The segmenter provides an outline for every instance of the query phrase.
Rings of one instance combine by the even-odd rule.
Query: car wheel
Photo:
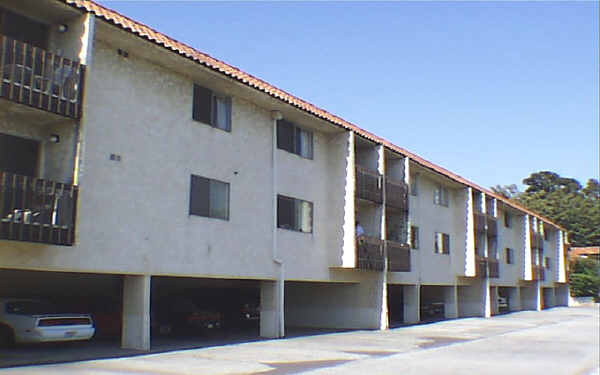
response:
[[[14,333],[12,329],[10,327],[6,326],[0,326],[0,348],[9,348],[14,346],[15,342]]]

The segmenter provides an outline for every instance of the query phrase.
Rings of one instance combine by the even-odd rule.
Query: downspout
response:
[[[272,260],[279,268],[279,272],[277,276],[278,298],[278,313],[279,317],[278,326],[278,336],[282,338],[285,334],[284,305],[284,265],[283,261],[280,257],[278,250],[277,221],[277,196],[278,192],[277,185],[278,172],[277,153],[277,121],[283,118],[282,114],[278,111],[271,111],[271,117],[273,122],[272,141],[272,202],[273,210],[272,214],[273,220],[272,231]]]

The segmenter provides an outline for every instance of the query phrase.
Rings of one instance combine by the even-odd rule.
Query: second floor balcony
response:
[[[483,278],[499,278],[499,262],[497,259],[476,255],[476,277]]]
[[[77,204],[78,187],[73,185],[28,176],[24,176],[0,171],[0,240],[8,240],[32,242],[69,246],[74,244],[76,204]]]
[[[356,166],[356,198],[367,200],[376,203],[381,204],[383,201],[382,176],[377,171],[373,171],[361,166]]]
[[[537,281],[545,281],[545,269],[541,266],[537,265],[533,265],[532,268],[532,280]]]
[[[383,249],[383,241],[377,238],[365,236],[361,236],[356,240],[357,262],[357,269],[383,271],[385,260]]]
[[[79,63],[62,57],[40,48],[0,34],[0,72],[1,76],[0,97],[7,100],[67,117],[77,119],[81,117],[83,83],[85,67]]]
[[[387,240],[385,243],[388,260],[388,272],[411,272],[410,246],[408,244],[404,244],[393,241]]]

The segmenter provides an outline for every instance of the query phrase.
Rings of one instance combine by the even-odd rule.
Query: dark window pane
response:
[[[206,216],[207,218],[210,214],[209,207],[209,186],[210,184],[209,179],[193,175],[191,177],[190,197],[190,201],[189,214],[192,215]]]
[[[278,227],[286,229],[295,229],[295,204],[294,199],[282,196],[278,196],[277,209],[277,213]]]
[[[445,254],[449,254],[450,250],[450,238],[448,234],[443,234],[443,253]]]
[[[213,99],[213,117],[212,123],[214,127],[227,131],[231,131],[231,98],[227,97],[215,96]]]
[[[284,120],[278,120],[277,125],[277,147],[292,153],[294,152],[294,128],[292,124]]]
[[[4,134],[0,134],[0,170],[11,173],[28,176],[36,177],[39,147],[39,142],[32,140]]]
[[[193,119],[207,124],[212,124],[211,118],[212,108],[212,94],[211,90],[205,88],[198,85],[194,84],[193,99]]]

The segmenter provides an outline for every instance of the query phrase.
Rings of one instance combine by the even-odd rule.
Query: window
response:
[[[189,215],[194,215],[229,220],[229,183],[218,181],[194,175],[191,175],[190,198]]]
[[[504,226],[507,228],[511,228],[512,226],[512,217],[510,213],[506,212],[504,212]]]
[[[506,256],[505,256],[507,265],[508,264],[514,264],[514,250],[509,248],[506,248],[505,251]]]
[[[277,226],[280,228],[294,230],[307,233],[312,233],[312,216],[313,204],[310,202],[280,195],[278,195],[277,204]]]
[[[216,128],[230,132],[231,130],[231,98],[229,97],[218,95],[208,89],[195,84],[194,83],[193,98],[193,119],[204,123]]]
[[[551,267],[551,259],[549,257],[545,257],[544,260],[544,268],[546,269],[550,269]]]
[[[313,159],[313,133],[298,127],[292,123],[284,120],[278,120],[277,125],[277,146],[278,148],[298,155],[304,158]]]
[[[410,232],[411,248],[414,249],[419,249],[419,228],[415,226],[411,226],[410,228]]]
[[[411,176],[410,177],[410,191],[411,195],[416,196],[418,195],[418,174],[416,174]]]
[[[434,204],[440,205],[443,206],[448,207],[449,203],[449,194],[448,189],[438,184],[434,190]]]
[[[450,250],[450,236],[447,234],[439,232],[435,232],[435,253],[442,254],[449,254]]]

